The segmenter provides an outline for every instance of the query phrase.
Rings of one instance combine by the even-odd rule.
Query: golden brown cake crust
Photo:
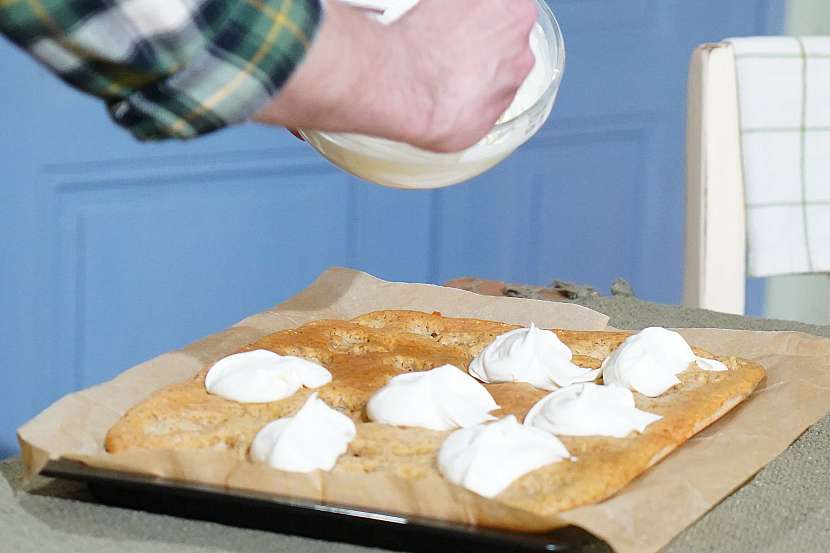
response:
[[[333,382],[317,390],[322,400],[356,420],[358,435],[333,470],[345,472],[388,472],[404,478],[417,478],[437,473],[436,454],[447,433],[415,428],[401,428],[368,422],[363,411],[368,398],[394,375],[428,369],[448,363],[465,369],[474,356],[499,335],[518,327],[498,322],[456,318],[411,311],[382,311],[369,313],[348,321],[318,321],[267,336],[240,350],[267,349],[283,355],[295,355],[319,362],[332,373]],[[552,464],[523,476],[495,499],[541,515],[548,515],[610,497],[655,463],[748,397],[764,377],[764,369],[743,359],[716,357],[696,348],[696,354],[719,359],[730,367],[727,372],[706,372],[693,367],[679,375],[681,383],[659,397],[650,398],[634,393],[638,408],[664,416],[641,434],[632,434],[625,438],[560,437],[577,460]],[[244,459],[255,434],[271,420],[294,414],[312,391],[303,389],[290,398],[266,404],[241,404],[208,394],[203,386],[207,366],[190,380],[164,388],[127,412],[107,434],[105,445],[110,454],[136,449],[224,448]],[[630,333],[614,332],[554,330],[573,351],[576,364],[595,369]],[[519,382],[485,385],[502,408],[495,416],[514,414],[521,421],[531,406],[549,392]]]

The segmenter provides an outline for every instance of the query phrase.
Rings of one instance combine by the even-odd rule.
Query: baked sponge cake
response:
[[[330,406],[349,416],[357,425],[357,435],[334,467],[334,472],[382,472],[412,479],[438,474],[437,453],[449,432],[391,426],[369,422],[364,409],[371,395],[396,375],[450,364],[465,369],[478,353],[500,335],[520,327],[492,321],[444,317],[439,314],[407,311],[380,311],[363,315],[350,321],[324,320],[268,335],[239,351],[263,350],[310,359],[326,367],[332,375],[332,382],[314,391]],[[624,438],[558,436],[576,460],[547,465],[516,480],[493,500],[544,516],[608,498],[693,436],[746,399],[766,375],[761,366],[736,357],[717,357],[693,347],[695,355],[721,360],[730,370],[717,372],[700,370],[693,365],[677,377],[682,382],[654,399],[634,392],[636,407],[663,417],[640,434],[633,433]],[[107,452],[116,453],[137,449],[221,449],[245,459],[255,435],[272,420],[295,415],[313,391],[303,388],[289,398],[269,403],[242,404],[207,393],[204,384],[207,366],[191,379],[162,389],[128,411],[108,432],[105,444]],[[594,369],[631,334],[620,332],[553,330],[574,353],[574,364]],[[550,392],[522,383],[484,384],[501,408],[494,416],[514,415],[521,421],[533,405]]]

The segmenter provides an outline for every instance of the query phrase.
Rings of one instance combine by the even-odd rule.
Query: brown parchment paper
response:
[[[532,300],[483,296],[459,290],[419,284],[389,283],[349,269],[330,269],[300,294],[275,308],[246,319],[227,330],[137,366],[107,383],[66,396],[19,429],[21,450],[29,475],[37,474],[50,459],[78,460],[96,467],[224,486],[231,489],[262,491],[466,523],[533,531],[547,530],[569,522],[578,525],[603,538],[620,553],[656,551],[758,471],[830,409],[830,340],[797,333],[711,330],[682,330],[689,342],[719,354],[744,357],[760,363],[767,369],[767,379],[749,400],[691,440],[608,501],[544,518],[487,500],[435,477],[409,481],[386,475],[330,473],[290,474],[242,461],[220,451],[141,451],[109,456],[102,447],[105,433],[126,411],[161,387],[192,377],[202,367],[267,334],[318,319],[330,318],[345,319],[378,309],[410,309],[523,324],[534,321],[538,326],[601,331],[609,318],[581,306]]]

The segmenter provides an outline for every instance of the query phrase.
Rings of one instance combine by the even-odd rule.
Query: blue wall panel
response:
[[[352,178],[349,198],[352,214],[348,226],[349,246],[348,266],[362,269],[383,279],[417,282],[425,282],[433,280],[431,269],[434,233],[433,201],[434,193],[427,191],[401,191],[366,185]]]
[[[220,191],[221,182],[190,191],[186,186],[148,198],[132,198],[119,194],[118,204],[96,201],[64,207],[74,229],[61,233],[62,243],[74,242],[75,256],[58,274],[67,276],[76,270],[75,287],[64,295],[76,298],[77,311],[65,329],[76,333],[75,360],[78,386],[86,386],[111,377],[142,357],[125,358],[125,352],[165,352],[198,336],[218,331],[247,315],[265,309],[280,300],[280,291],[301,288],[328,266],[345,263],[346,241],[342,231],[348,213],[337,208],[345,203],[346,187],[333,187],[312,176],[277,185],[292,188],[291,205],[262,190],[270,184],[250,180],[244,190],[230,197]],[[309,212],[323,213],[327,216],[309,217]],[[158,328],[168,328],[170,332],[158,333]]]

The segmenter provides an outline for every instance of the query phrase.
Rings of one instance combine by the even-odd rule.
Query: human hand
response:
[[[401,20],[390,26],[382,26],[358,11],[329,1],[323,22],[305,60],[274,100],[255,117],[260,122],[338,132],[357,132],[406,142],[437,152],[458,151],[474,144],[484,137],[509,105],[534,63],[528,37],[538,14],[533,0],[421,0],[420,4]]]
[[[414,101],[423,106],[412,114],[416,117],[414,134],[407,141],[434,151],[457,151],[473,145],[486,135],[511,103],[518,89],[531,70],[535,61],[529,45],[529,35],[537,18],[537,6],[532,0],[421,0],[420,4],[402,21],[396,31],[403,35],[406,50],[411,56],[409,63],[410,86],[415,87]]]

